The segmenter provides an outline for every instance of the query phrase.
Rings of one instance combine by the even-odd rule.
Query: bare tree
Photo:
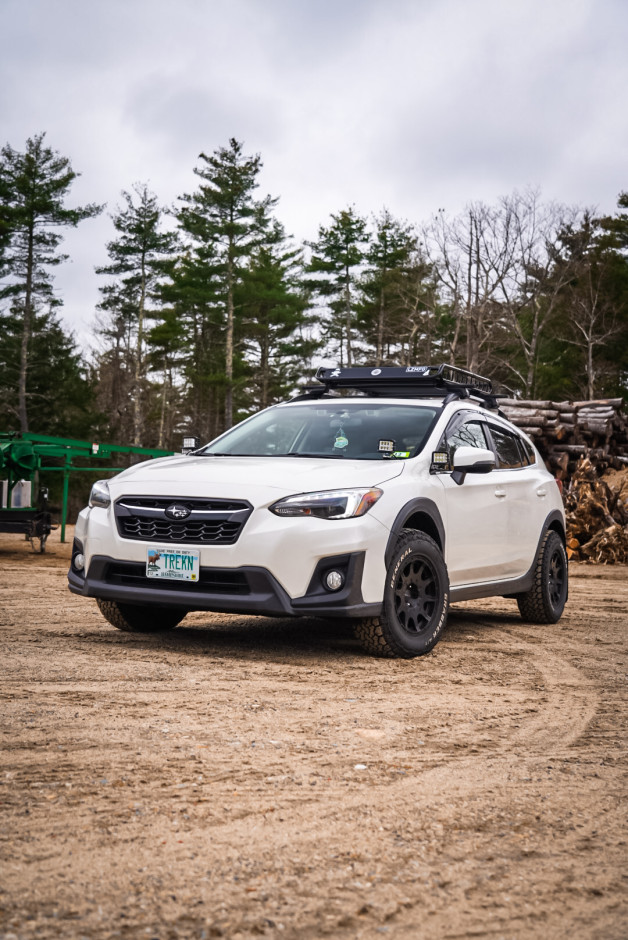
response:
[[[602,250],[597,238],[598,222],[587,211],[578,230],[572,227],[564,230],[561,237],[567,252],[557,270],[564,268],[569,275],[567,280],[564,275],[558,279],[564,282],[562,294],[566,315],[559,333],[560,339],[583,350],[586,385],[585,390],[588,400],[595,398],[596,384],[604,372],[596,353],[621,331],[617,308],[607,290],[607,283],[611,256]]]
[[[581,211],[553,203],[542,203],[538,190],[529,189],[500,198],[494,206],[475,202],[461,215],[449,221],[441,211],[424,231],[426,249],[437,270],[444,299],[448,302],[456,323],[450,343],[449,354],[452,363],[463,358],[461,344],[465,342],[464,356],[466,367],[473,371],[484,370],[489,365],[498,364],[506,374],[510,373],[527,397],[534,391],[540,340],[554,316],[573,270],[569,264],[557,265],[561,250],[559,233],[578,219]],[[513,356],[513,339],[518,354]]]

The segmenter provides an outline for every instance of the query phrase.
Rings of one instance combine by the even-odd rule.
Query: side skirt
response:
[[[523,593],[533,588],[533,576],[527,574],[516,579],[489,582],[473,585],[465,585],[458,587],[450,587],[450,599],[452,603],[480,598],[496,596],[512,597],[519,593]]]

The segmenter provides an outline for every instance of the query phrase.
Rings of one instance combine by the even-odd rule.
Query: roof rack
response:
[[[480,401],[489,408],[498,409],[498,404],[494,394],[491,380],[471,372],[446,364],[439,365],[398,367],[319,368],[315,376],[320,384],[307,386],[302,394],[290,400],[316,399],[339,389],[352,389],[371,397],[422,398],[435,397],[444,399],[443,405],[458,398],[472,398]]]

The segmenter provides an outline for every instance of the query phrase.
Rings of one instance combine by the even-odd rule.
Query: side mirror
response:
[[[467,473],[485,474],[491,472],[495,467],[495,457],[492,451],[486,449],[464,446],[457,449],[454,455],[453,463],[454,469],[452,474],[452,478],[456,484],[461,485],[464,481],[465,477]]]

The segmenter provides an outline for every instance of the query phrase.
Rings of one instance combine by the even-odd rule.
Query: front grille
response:
[[[120,534],[126,538],[150,541],[161,541],[187,543],[216,543],[231,544],[237,540],[241,527],[241,523],[219,522],[210,524],[200,523],[183,524],[179,523],[169,523],[156,520],[147,520],[133,517],[129,519],[124,518],[120,520]]]
[[[106,583],[124,586],[145,587],[186,592],[192,594],[200,587],[209,593],[236,595],[245,595],[250,594],[250,586],[243,572],[235,570],[215,568],[201,567],[198,582],[179,581],[167,579],[146,578],[146,567],[143,563],[129,562],[110,562],[107,566],[104,577]]]
[[[115,503],[114,510],[119,533],[123,538],[145,541],[185,544],[232,544],[236,542],[245,523],[253,508],[246,500],[228,500],[205,498],[193,498],[133,497],[122,497]],[[167,508],[175,505],[189,510],[189,515],[183,520],[168,519]]]

